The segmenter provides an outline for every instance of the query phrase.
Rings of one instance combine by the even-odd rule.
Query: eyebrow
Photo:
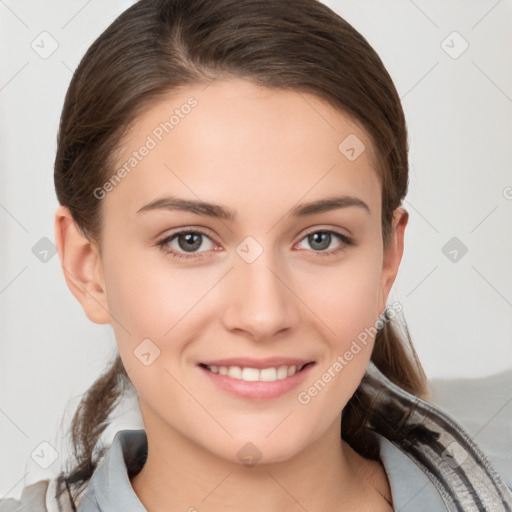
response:
[[[237,217],[236,212],[226,207],[212,203],[195,200],[188,200],[175,197],[164,197],[166,198],[157,199],[140,208],[136,213],[158,210],[175,210],[184,211],[234,222]],[[340,208],[357,207],[369,213],[370,209],[368,205],[360,199],[352,196],[343,195],[341,196],[334,196],[308,203],[301,204],[292,208],[288,215],[295,217],[303,217],[321,213]]]

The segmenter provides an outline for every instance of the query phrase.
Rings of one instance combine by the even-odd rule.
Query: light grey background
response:
[[[512,367],[512,236],[512,30],[512,4],[511,0],[363,1],[325,1],[358,29],[376,49],[394,80],[403,102],[410,132],[410,190],[404,205],[410,214],[404,258],[390,301],[400,300],[417,350],[429,378],[484,377]],[[65,285],[57,255],[52,255],[53,215],[57,205],[53,184],[53,164],[59,115],[71,75],[88,46],[133,1],[67,0],[0,0],[0,170],[0,228],[3,242],[0,257],[0,377],[0,496],[18,497],[24,484],[56,474],[67,453],[63,438],[80,396],[101,372],[116,349],[111,327],[91,324]],[[132,398],[120,412],[127,411],[104,437],[109,437],[124,424],[138,428],[142,426]],[[51,458],[51,448],[39,443],[48,442],[57,452],[57,460],[46,470],[36,463],[38,453]],[[454,236],[459,240],[452,246],[442,249]],[[509,400],[512,392],[505,390],[504,400]],[[462,256],[461,243],[468,249]]]

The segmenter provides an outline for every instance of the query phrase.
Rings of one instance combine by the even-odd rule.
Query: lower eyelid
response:
[[[202,255],[211,251],[217,251],[217,249],[213,249],[200,251],[189,253],[170,248],[169,246],[170,242],[176,239],[179,235],[192,233],[199,234],[208,239],[214,246],[218,247],[218,244],[207,234],[199,230],[190,230],[188,231],[180,231],[172,234],[166,237],[157,243],[163,251],[177,258],[188,259],[203,257]],[[318,229],[305,234],[297,243],[301,242],[309,236],[315,233],[327,233],[337,238],[341,245],[333,249],[318,251],[311,249],[306,251],[321,255],[329,255],[341,250],[345,247],[353,244],[353,241],[347,236],[332,230],[326,230]]]

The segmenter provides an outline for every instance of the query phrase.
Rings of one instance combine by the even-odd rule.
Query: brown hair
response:
[[[382,193],[382,231],[384,248],[388,243],[393,213],[408,192],[408,145],[405,119],[397,91],[381,60],[365,39],[349,24],[325,5],[315,0],[141,0],[121,14],[89,48],[75,72],[66,95],[60,122],[54,177],[58,202],[68,207],[79,229],[92,240],[101,241],[102,208],[94,193],[115,171],[116,157],[124,136],[144,110],[177,88],[232,77],[245,78],[260,86],[312,93],[357,121],[371,137]],[[75,463],[69,473],[59,474],[57,496],[70,485],[77,494],[84,488],[105,452],[104,446],[95,457],[94,449],[118,401],[131,384],[118,354],[109,368],[84,395],[73,418],[71,432]],[[426,391],[426,379],[413,347],[404,321],[401,336],[387,315],[384,325],[377,334],[371,361],[393,382],[417,396],[423,396]],[[359,388],[343,410],[342,436],[353,448],[368,458],[376,458],[379,453],[368,437],[369,424],[380,420],[372,416],[370,398]]]

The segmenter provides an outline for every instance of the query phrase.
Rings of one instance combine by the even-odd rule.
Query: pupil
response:
[[[313,248],[314,247],[315,248],[315,244],[320,244],[320,247],[316,247],[318,249],[326,249],[330,244],[331,239],[331,235],[329,233],[325,233],[325,232],[322,233],[318,232],[320,233],[315,233],[311,235],[309,235],[309,240]]]
[[[178,236],[178,241],[180,248],[186,251],[197,249],[201,246],[201,239],[202,235],[198,233],[186,233],[188,234]],[[183,239],[185,240],[185,243],[182,243]]]

